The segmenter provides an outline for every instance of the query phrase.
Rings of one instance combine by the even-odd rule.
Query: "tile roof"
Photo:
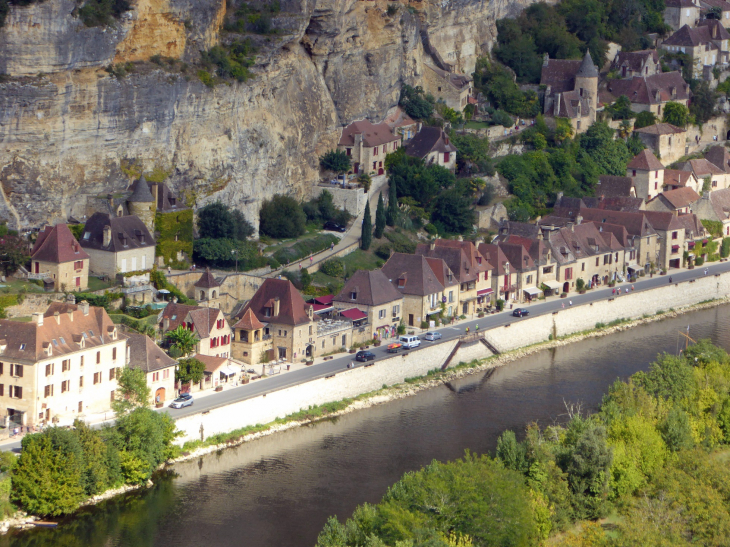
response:
[[[633,180],[629,177],[605,175],[601,175],[595,189],[595,194],[598,196],[609,197],[631,197],[631,191],[634,187]]]
[[[621,95],[627,96],[632,103],[641,104],[657,104],[672,101],[688,100],[691,96],[689,86],[678,71],[660,73],[648,76],[637,76],[630,79],[618,80],[608,80],[606,88],[615,101]],[[674,89],[674,97],[672,92]]]
[[[281,279],[267,278],[239,314],[243,316],[247,310],[251,309],[258,319],[262,322],[291,325],[299,325],[309,323],[310,319],[307,310],[312,304],[306,304],[300,293],[288,279]],[[273,307],[277,298],[279,303],[279,313],[275,316]],[[269,315],[266,315],[268,307]]]
[[[105,213],[96,212],[85,223],[84,233],[80,242],[81,246],[85,248],[114,252],[119,252],[139,248],[154,247],[156,243],[146,226],[138,217],[133,215],[118,217]],[[111,226],[111,239],[109,245],[103,246],[104,226]]]
[[[128,345],[130,349],[130,359],[129,366],[133,368],[138,368],[147,373],[156,371],[176,365],[176,361],[170,357],[146,335],[129,333],[128,336]]]
[[[477,249],[471,241],[464,241],[437,239],[428,244],[418,244],[416,250],[416,254],[422,255],[428,257],[442,259],[457,278],[460,283],[465,283],[476,280],[480,272],[487,272],[491,270],[491,266],[485,261],[479,262],[482,258]],[[432,243],[433,249],[430,248]]]
[[[499,244],[491,244],[483,243],[478,246],[479,252],[483,255],[487,262],[491,264],[496,275],[504,275],[506,271],[505,267],[510,261],[505,254]]]
[[[601,223],[619,224],[625,227],[630,235],[635,236],[645,237],[656,233],[652,224],[648,221],[645,211],[637,212],[625,212],[587,208],[581,210],[580,213],[584,221],[591,221]]]
[[[616,67],[627,66],[632,72],[641,72],[641,71],[645,64],[651,61],[657,65],[659,62],[659,57],[656,50],[650,49],[652,50],[628,51],[622,51],[618,52],[614,60],[613,66]]]
[[[198,354],[191,356],[205,365],[205,372],[212,374],[218,371],[222,367],[227,364],[229,358],[211,356]]]
[[[635,133],[639,133],[655,135],[661,135],[672,134],[685,133],[686,130],[678,127],[671,124],[662,122],[640,128],[634,130]]]
[[[387,124],[391,129],[395,129],[401,127],[406,127],[411,125],[415,125],[417,122],[410,118],[400,106],[396,106],[390,114],[384,119],[383,123]]]
[[[235,329],[242,329],[250,331],[254,330],[263,329],[264,325],[254,314],[251,309],[247,309],[244,313],[240,320],[232,327]]]
[[[582,60],[579,68],[576,74],[577,77],[581,77],[585,78],[589,77],[593,77],[597,78],[599,75],[598,71],[590,55],[589,49],[587,49]]]
[[[665,169],[664,174],[664,184],[681,187],[687,186],[686,185],[693,173],[689,171]]]
[[[679,165],[680,169],[687,171],[690,171],[699,179],[714,175],[722,175],[725,173],[718,166],[704,158],[694,159],[685,162]]]
[[[622,197],[589,197],[583,198],[586,207],[589,208],[628,212],[636,212],[640,211],[643,205],[644,201],[642,198],[634,197]]]
[[[55,226],[46,226],[43,230],[39,232],[37,239],[31,253],[31,258],[34,260],[59,264],[74,261],[88,259],[88,255],[81,247],[66,224],[59,224]]]
[[[439,283],[444,286],[444,288],[458,285],[458,278],[453,273],[442,258],[426,257],[426,261],[431,269],[434,273]]]
[[[8,320],[0,320],[0,346],[7,346],[0,353],[0,359],[21,361],[27,363],[49,358],[67,355],[81,350],[82,338],[85,349],[103,346],[113,342],[112,335],[116,332],[117,340],[126,340],[126,335],[120,333],[104,309],[97,307],[89,307],[86,316],[80,306],[69,305],[66,312],[43,317],[43,324],[39,325],[35,322],[20,322]],[[50,346],[51,356],[46,352]]]
[[[726,173],[730,173],[730,153],[725,146],[717,145],[710,148],[705,154],[705,159],[709,161],[714,165]]]
[[[424,159],[430,152],[437,152],[441,153],[448,152],[452,153],[457,151],[456,147],[452,144],[447,134],[440,127],[423,127],[411,140],[407,145],[406,150],[407,155]]]
[[[664,231],[681,229],[684,226],[677,220],[677,216],[671,212],[649,211],[645,211],[645,216],[655,230]]]
[[[365,270],[357,270],[348,280],[341,291],[333,300],[333,302],[339,302],[351,305],[376,306],[402,299],[402,294],[395,289],[385,274],[380,270],[367,271]],[[357,296],[353,300],[351,297],[353,293]]]
[[[675,209],[679,209],[690,205],[700,199],[700,197],[691,187],[683,187],[676,189],[663,192],[660,196],[664,199]]]
[[[703,237],[705,234],[705,229],[699,218],[696,214],[679,214],[677,217],[678,221],[681,222],[685,229],[685,236],[690,239],[698,237]]]
[[[160,316],[160,325],[164,332],[175,330],[179,325],[183,323],[187,317],[189,312],[202,308],[197,306],[178,303],[174,302],[170,302],[163,310]],[[164,319],[169,319],[169,327],[165,329],[162,325]]]
[[[445,71],[426,62],[424,66],[430,69],[443,79],[447,80],[451,86],[460,91],[471,84],[472,80],[469,76],[452,72]]]
[[[201,276],[199,280],[194,284],[195,287],[206,288],[211,288],[218,287],[221,285],[215,278],[210,271],[210,270],[207,266],[204,273]]]
[[[341,137],[339,143],[342,146],[355,146],[355,135],[362,134],[363,144],[367,147],[372,147],[377,146],[394,141],[400,140],[400,136],[396,136],[391,129],[386,123],[373,124],[367,120],[354,122],[343,128]]]
[[[516,272],[514,271],[522,272],[534,270],[536,265],[523,245],[519,244],[503,243],[499,243],[498,246],[509,262],[511,271]]]
[[[569,60],[547,59],[542,65],[540,84],[550,86],[552,93],[560,93],[573,90],[575,86],[575,77],[582,64],[582,60]]]
[[[692,210],[699,218],[709,220],[717,220],[723,222],[730,219],[730,188],[715,190],[704,196],[692,206]]]
[[[647,171],[662,170],[665,168],[652,152],[648,149],[644,149],[631,160],[627,165],[627,170],[632,169],[643,170]]]
[[[723,11],[730,11],[730,3],[723,0],[701,0],[701,5],[705,4],[711,7],[719,7]],[[690,2],[690,0],[680,0],[683,2]],[[670,0],[675,2],[679,0]],[[691,6],[683,6],[681,7],[689,7]],[[692,7],[699,7],[694,5]],[[667,2],[666,5],[670,5]]]
[[[155,201],[154,197],[151,192],[148,184],[144,176],[141,176],[134,188],[132,195],[128,199],[129,202],[150,203]]]
[[[624,226],[615,224],[605,223],[598,223],[590,221],[590,223],[595,224],[600,233],[610,233],[613,238],[624,248],[628,248],[633,246],[633,240]]]
[[[396,289],[403,294],[421,296],[425,296],[443,291],[444,287],[440,282],[424,257],[419,255],[412,255],[401,253],[394,253],[384,265],[381,270],[385,274]]]
[[[193,324],[194,328],[198,333],[199,337],[202,339],[208,338],[211,332],[215,327],[216,321],[223,315],[221,309],[204,307],[189,311],[188,314]]]

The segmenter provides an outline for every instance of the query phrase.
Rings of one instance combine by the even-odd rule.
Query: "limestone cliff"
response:
[[[382,119],[388,108],[396,104],[402,83],[419,84],[424,54],[419,32],[426,32],[445,60],[468,72],[473,69],[476,57],[488,50],[495,36],[494,20],[517,11],[529,0],[431,0],[389,10],[386,0],[284,0],[274,23],[280,34],[260,40],[253,80],[208,88],[198,80],[194,66],[185,71],[138,62],[133,73],[118,79],[103,69],[109,64],[144,61],[157,53],[194,64],[202,51],[219,42],[226,6],[224,0],[137,0],[114,28],[85,27],[75,15],[75,0],[48,0],[25,7],[13,7],[0,34],[0,70],[8,75],[0,85],[0,216],[21,228],[84,215],[85,197],[122,191],[130,184],[123,166],[135,163],[148,170],[157,166],[170,172],[169,185],[201,204],[217,198],[240,208],[254,220],[261,200],[279,192],[308,197],[318,176],[318,155],[336,144],[341,126],[359,118]]]

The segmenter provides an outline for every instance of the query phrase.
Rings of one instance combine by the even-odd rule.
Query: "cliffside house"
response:
[[[175,329],[179,326],[191,331],[196,335],[198,340],[195,350],[195,354],[229,358],[231,354],[231,329],[225,316],[220,309],[194,306],[171,302],[162,311],[158,317],[158,325],[163,335]]]
[[[646,204],[646,211],[657,211],[670,212],[676,215],[689,213],[692,205],[701,198],[692,188],[687,187],[683,187],[673,190],[669,190],[659,194]]]
[[[393,287],[388,278],[381,270],[368,271],[364,270],[358,270],[348,279],[343,288],[332,300],[332,304],[337,312],[356,321],[360,314],[355,314],[351,310],[359,311],[366,316],[359,321],[358,326],[353,328],[353,336],[367,340],[375,338],[383,339],[393,335],[403,315],[403,295]]]
[[[367,173],[375,175],[385,174],[384,163],[385,155],[398,149],[401,144],[401,135],[395,135],[387,123],[373,124],[367,120],[354,122],[343,128],[341,137],[337,149],[344,150],[351,159],[353,173]]]
[[[31,252],[31,266],[30,279],[37,279],[52,280],[55,292],[76,291],[82,291],[88,289],[89,256],[74,237],[66,224],[59,224],[53,227],[47,226],[40,232]]]
[[[458,284],[458,303],[459,309],[446,315],[468,315],[476,313],[476,308],[488,305],[494,292],[490,272],[493,267],[477,249],[473,242],[467,241],[436,239],[427,244],[419,244],[415,253],[430,258],[437,258],[442,260],[453,274]],[[447,308],[454,304],[455,299],[448,296]]]
[[[166,354],[152,339],[145,335],[133,333],[128,333],[129,357],[128,367],[141,369],[145,374],[147,384],[151,390],[151,404],[162,404],[167,401],[175,398],[175,370],[177,362]]]
[[[631,178],[633,182],[636,197],[649,201],[662,191],[664,183],[664,166],[649,149],[644,149],[631,160],[627,165],[627,177]]]
[[[456,159],[457,149],[451,142],[449,136],[440,127],[423,127],[410,142],[406,148],[406,154],[410,156],[420,158],[428,165],[438,165],[447,168],[453,172],[456,168]]]
[[[146,271],[152,268],[154,261],[156,243],[145,224],[136,216],[128,216],[116,217],[106,213],[96,213],[87,220],[80,244],[89,256],[89,266],[92,273],[108,276],[113,279],[119,273],[123,274],[140,271]]]
[[[687,146],[686,130],[667,123],[658,123],[653,125],[633,130],[640,139],[654,154],[659,156],[665,164],[670,164],[676,161],[685,155],[688,151]]]
[[[694,27],[699,23],[700,17],[700,3],[695,4],[690,0],[665,0],[664,22],[676,31],[685,26]]]
[[[684,80],[679,72],[674,71],[649,76],[635,77],[630,79],[610,80],[606,83],[605,91],[601,91],[601,102],[605,104],[611,104],[623,94],[631,101],[631,108],[633,112],[649,111],[661,118],[664,105],[669,102],[677,102],[687,106],[691,95],[689,86]]]
[[[714,191],[728,187],[728,179],[730,173],[727,173],[710,161],[704,158],[699,158],[686,161],[678,166],[680,170],[684,171],[691,172],[698,182],[699,190],[697,190],[699,194],[704,190],[705,184],[709,179],[709,190]]]
[[[44,314],[35,313],[31,322],[0,320],[0,411],[9,426],[13,424],[33,426],[60,422],[70,424],[75,418],[110,410],[117,386],[117,377],[120,370],[128,362],[127,337],[119,331],[103,308],[90,307],[85,301],[79,304],[53,303]]]
[[[156,211],[164,213],[182,210],[185,209],[184,203],[180,200],[164,182],[153,182],[147,181],[145,177],[141,176],[140,178],[133,182],[129,188],[133,196],[137,189],[137,185],[142,181],[147,185],[149,192],[152,196]]]
[[[138,217],[145,225],[150,232],[154,232],[154,223],[156,212],[156,201],[150,190],[149,186],[142,176],[134,187],[132,194],[127,201],[127,206],[130,214]]]
[[[441,304],[448,295],[444,295],[444,286],[438,279],[431,266],[425,256],[399,253],[394,253],[381,269],[391,283],[403,296],[403,316],[407,326],[419,326],[422,322],[438,316],[442,312]],[[452,272],[447,275],[448,282],[456,283]],[[443,269],[443,265],[439,265],[439,269]]]
[[[401,137],[401,143],[405,144],[416,135],[420,128],[421,124],[410,118],[400,106],[396,106],[389,112],[384,121],[390,128],[393,133]]]
[[[215,279],[209,268],[206,267],[205,271],[194,285],[194,291],[198,301],[208,301],[217,298],[220,294],[220,282]]]
[[[618,72],[621,78],[631,78],[635,76],[648,76],[660,73],[662,72],[658,52],[652,48],[648,50],[634,51],[621,51],[617,52],[610,69]]]
[[[546,53],[543,64],[540,84],[546,86],[544,104],[544,114],[550,116],[568,118],[575,132],[580,133],[586,131],[591,124],[595,121],[598,104],[598,72],[588,50],[582,60],[566,60],[550,59]]]
[[[722,67],[727,66],[729,53],[728,46],[730,35],[719,20],[704,19],[695,29],[686,24],[669,37],[661,44],[661,48],[671,53],[682,53],[688,55],[691,60],[693,77],[699,79],[712,79],[712,70],[715,66]]]
[[[473,79],[467,75],[444,70],[433,65],[428,62],[424,62],[423,78],[424,84],[424,90],[432,95],[437,101],[441,100],[450,108],[458,112],[462,112],[467,104],[469,98],[473,92]]]

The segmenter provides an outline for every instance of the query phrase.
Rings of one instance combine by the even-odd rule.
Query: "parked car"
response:
[[[188,406],[193,406],[193,396],[188,393],[183,393],[170,404],[170,408],[182,408]]]
[[[434,341],[442,338],[442,336],[440,332],[428,332],[424,335],[424,339],[430,341]]]
[[[516,317],[523,317],[528,315],[530,311],[524,308],[518,308],[513,311],[512,315]]]
[[[337,223],[333,221],[327,221],[324,225],[324,230],[341,232],[345,232],[346,231],[346,227]]]
[[[373,360],[375,359],[375,355],[373,352],[367,351],[358,351],[355,358],[358,361],[366,361]]]
[[[399,341],[403,346],[405,348],[415,348],[420,346],[421,342],[419,337],[414,335],[404,335],[400,337]]]

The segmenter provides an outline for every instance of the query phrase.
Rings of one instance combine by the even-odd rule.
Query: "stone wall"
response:
[[[222,295],[227,294],[238,301],[251,299],[263,282],[264,278],[244,273],[232,273],[225,275],[218,292]],[[198,300],[199,295],[194,293],[194,285],[202,276],[204,270],[190,271],[166,275],[167,280],[175,286],[188,297]]]
[[[61,301],[65,300],[63,293],[28,293],[23,296],[23,303],[9,307],[5,310],[8,318],[28,317],[35,313],[44,313],[52,302]]]
[[[333,204],[339,209],[346,209],[352,216],[357,217],[364,210],[367,199],[367,195],[362,188],[344,189],[336,185],[330,185],[326,187],[318,185],[317,189],[322,190],[327,190],[333,197]]]

